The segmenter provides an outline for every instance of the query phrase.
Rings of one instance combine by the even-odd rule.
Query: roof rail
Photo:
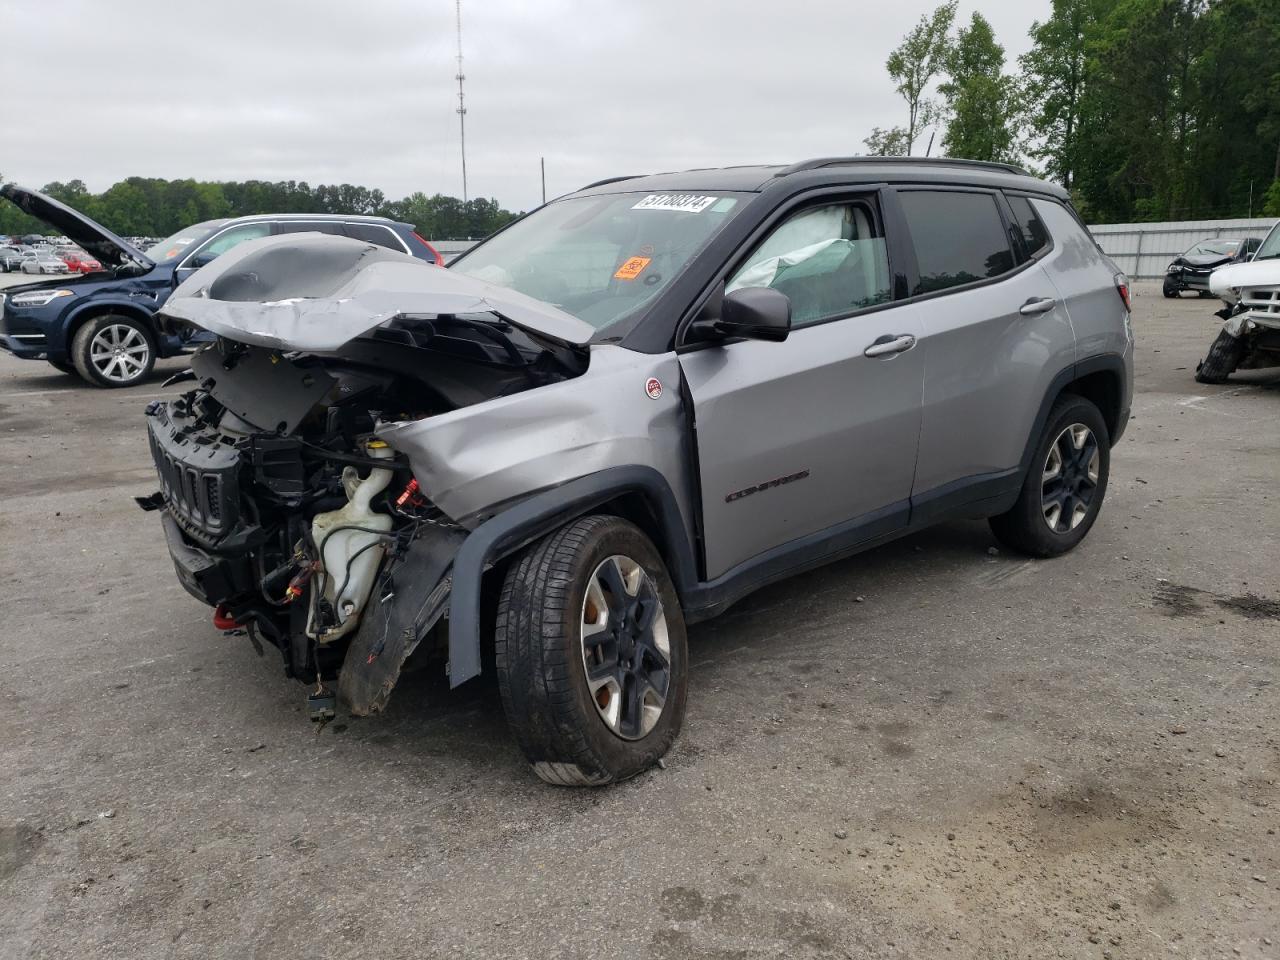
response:
[[[622,176],[618,176],[602,179],[588,184],[580,188],[579,191],[590,189],[596,187],[637,178],[645,175],[626,175]]]
[[[1028,171],[1010,163],[979,161],[960,158],[930,157],[893,157],[871,156],[852,156],[818,158],[797,162],[778,171],[774,176],[780,178],[800,172],[828,167],[869,163],[899,162],[915,164],[968,167],[996,170],[1026,176]]]

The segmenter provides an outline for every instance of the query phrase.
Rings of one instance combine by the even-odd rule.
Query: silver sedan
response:
[[[65,262],[53,254],[40,252],[31,254],[24,258],[21,264],[21,272],[31,274],[64,274],[69,272],[69,268]]]

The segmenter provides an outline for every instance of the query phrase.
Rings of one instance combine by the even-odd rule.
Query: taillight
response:
[[[1131,299],[1128,278],[1123,274],[1116,274],[1114,280],[1116,289],[1124,305],[1127,312],[1132,312]]]
[[[443,258],[435,248],[415,231],[412,235],[421,242],[431,253],[435,260],[437,266],[445,266]]]

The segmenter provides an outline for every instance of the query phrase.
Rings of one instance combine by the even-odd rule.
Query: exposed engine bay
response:
[[[260,649],[263,640],[281,650],[288,675],[307,682],[334,679],[354,642],[371,664],[392,647],[390,682],[443,608],[448,562],[475,519],[444,514],[415,478],[407,458],[375,435],[380,426],[412,422],[579,376],[587,369],[588,351],[512,324],[496,311],[466,314],[392,314],[348,341],[316,353],[221,337],[192,356],[190,369],[171,380],[197,384],[175,399],[154,401],[146,408],[150,443],[161,485],[159,494],[139,501],[144,508],[160,509],[179,578],[188,592],[216,608],[215,625],[246,631]],[[378,691],[369,689],[343,696],[354,713],[379,708]],[[397,576],[410,571],[415,587],[412,610],[397,610]],[[440,588],[430,605],[422,597],[425,587]],[[169,322],[184,320],[180,297]],[[380,248],[371,248],[370,259],[384,261]],[[254,296],[271,296],[258,282]],[[415,271],[444,271],[414,264]]]

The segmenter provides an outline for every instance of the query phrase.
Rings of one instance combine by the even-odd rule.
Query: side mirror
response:
[[[210,251],[202,251],[194,256],[187,265],[194,269],[198,269],[207,265],[217,258],[218,253]]]
[[[725,337],[739,337],[779,342],[787,339],[791,326],[791,307],[789,299],[785,294],[771,288],[751,287],[738,289],[726,294],[721,305],[719,318],[713,323],[716,332]]]

